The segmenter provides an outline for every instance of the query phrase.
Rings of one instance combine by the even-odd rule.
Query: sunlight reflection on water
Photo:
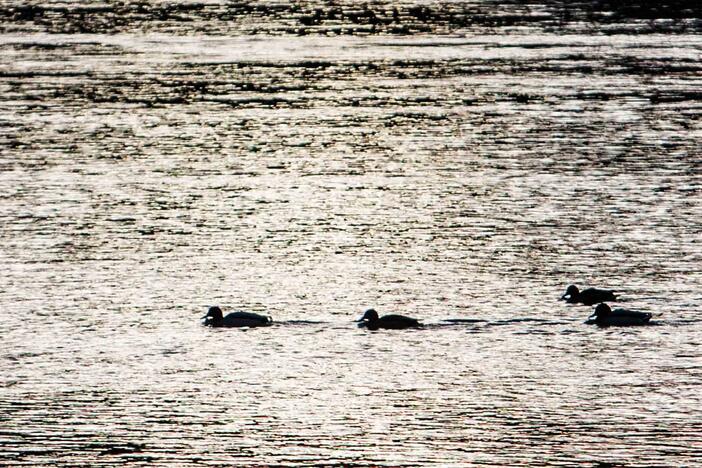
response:
[[[700,235],[702,231],[698,35],[692,34],[601,35],[532,33],[400,36],[204,36],[194,27],[188,37],[161,31],[54,35],[22,29],[0,35],[0,186],[4,274],[0,286],[3,307],[0,462],[9,466],[217,465],[452,465],[665,466],[690,466],[702,455],[700,413]],[[627,307],[654,313],[655,326],[633,329],[595,329],[582,324],[592,309],[557,302],[569,283],[614,287]],[[198,320],[212,304],[273,315],[276,324],[266,329],[225,330],[201,328]],[[419,317],[427,325],[421,330],[367,332],[351,323],[367,308]]]

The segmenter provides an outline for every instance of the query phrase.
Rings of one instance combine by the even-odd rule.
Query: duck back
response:
[[[582,291],[577,295],[571,298],[568,302],[575,303],[581,303],[585,305],[593,305],[598,303],[617,300],[613,291],[593,288],[589,288]]]
[[[266,326],[271,324],[272,320],[268,317],[262,315],[249,312],[233,312],[226,315],[223,319],[222,326],[227,327],[249,327]]]
[[[621,309],[615,309],[605,316],[601,317],[596,317],[587,321],[588,324],[595,324],[601,326],[639,326],[648,324],[653,314],[648,313],[633,311],[619,308]]]
[[[420,325],[419,320],[400,315],[386,315],[380,318],[379,318],[376,324],[378,328],[391,329],[403,329],[408,328],[419,327]]]
[[[645,324],[649,322],[652,317],[652,314],[624,309],[618,308],[620,309],[614,309],[611,316],[618,320],[623,321],[628,321],[634,324]]]

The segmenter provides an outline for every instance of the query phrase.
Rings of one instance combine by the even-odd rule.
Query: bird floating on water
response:
[[[606,303],[599,303],[596,307],[593,313],[585,323],[588,324],[593,324],[601,326],[636,326],[648,324],[652,316],[650,313],[638,312],[620,308],[612,310]]]
[[[603,302],[616,300],[616,296],[612,290],[599,289],[595,288],[590,288],[580,291],[576,285],[569,285],[566,290],[566,291],[560,299],[572,304],[581,303],[585,305],[592,305]]]
[[[207,314],[201,318],[205,319],[204,325],[215,327],[258,327],[271,325],[272,321],[272,317],[249,312],[233,312],[223,316],[222,310],[217,305],[209,308]]]
[[[416,328],[422,326],[418,320],[416,319],[401,315],[387,315],[380,317],[375,309],[368,309],[364,314],[357,322],[360,322],[358,327],[365,327],[371,330],[384,329],[399,329]]]

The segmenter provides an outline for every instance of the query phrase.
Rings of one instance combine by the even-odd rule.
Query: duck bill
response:
[[[356,320],[353,321],[356,322],[363,322],[364,320],[364,318],[360,318]]]
[[[565,294],[561,296],[560,300],[566,300],[570,298],[571,297],[570,294]]]

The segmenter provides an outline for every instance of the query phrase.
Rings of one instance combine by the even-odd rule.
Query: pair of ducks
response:
[[[205,320],[204,325],[215,327],[258,327],[271,325],[273,321],[271,317],[249,312],[233,312],[224,316],[221,308],[217,306],[209,307],[208,313],[201,319]],[[422,326],[418,320],[399,315],[387,315],[380,318],[374,309],[370,309],[365,312],[363,317],[356,322],[361,322],[358,326],[364,326],[371,330],[384,329],[400,329],[418,327]]]
[[[590,288],[580,291],[576,285],[569,285],[561,299],[569,303],[576,304],[580,303],[589,306],[597,304],[593,313],[585,323],[601,326],[635,326],[648,324],[652,316],[650,313],[637,312],[621,308],[612,310],[604,301],[612,301],[616,300],[616,296],[613,291],[604,289]]]
[[[616,300],[614,292],[610,290],[591,288],[581,291],[574,285],[570,285],[561,299],[568,303],[590,305],[598,304],[593,313],[585,323],[603,326],[634,326],[647,324],[651,318],[651,314],[647,313],[632,311],[620,308],[612,310],[605,302]],[[273,322],[271,317],[248,312],[233,312],[224,317],[221,309],[214,305],[203,318],[206,325],[214,327],[252,327],[269,326]],[[423,325],[416,319],[401,315],[387,315],[380,317],[375,309],[368,309],[358,321],[360,326],[370,330],[419,328]]]

